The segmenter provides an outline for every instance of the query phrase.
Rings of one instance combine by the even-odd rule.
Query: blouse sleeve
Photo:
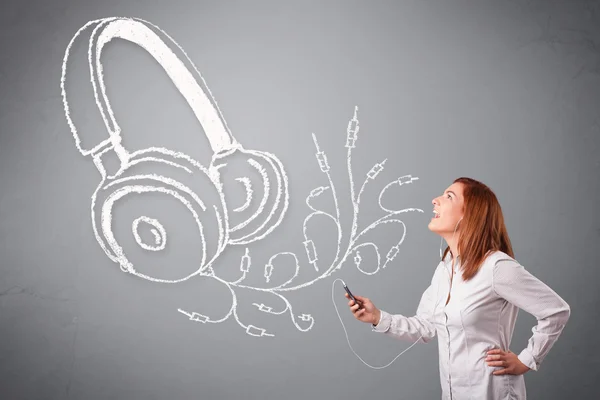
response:
[[[440,285],[435,282],[437,270],[429,286],[422,295],[415,316],[407,317],[400,314],[391,314],[381,309],[381,314],[380,319],[377,325],[373,325],[372,330],[375,332],[383,333],[402,340],[415,341],[419,340],[425,344],[434,338],[436,333],[434,324],[432,322],[436,299],[436,289]]]
[[[562,332],[570,316],[570,307],[562,298],[549,287],[530,273],[522,266],[513,260],[501,260],[495,264],[493,273],[492,286],[495,293],[509,302],[532,315],[537,319],[537,325],[532,328],[533,334],[528,341],[527,347],[517,356],[523,364],[536,371]]]

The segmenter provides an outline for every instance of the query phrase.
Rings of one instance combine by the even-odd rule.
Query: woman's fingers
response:
[[[509,374],[509,372],[510,372],[508,368],[503,368],[505,369],[498,370],[493,372],[493,375],[502,375]]]
[[[501,352],[501,350],[492,350],[488,352],[488,355],[485,360],[486,360],[488,366],[496,366],[500,367],[507,366],[505,359],[504,361],[504,356]]]
[[[365,317],[365,312],[368,316],[367,308],[366,310],[365,304],[368,300],[367,298],[360,296],[354,296],[355,300],[351,299],[348,293],[344,293],[345,297],[349,300],[348,305],[355,318],[362,321]]]
[[[503,367],[501,366],[506,366],[506,362],[504,361],[491,361],[487,363],[489,367],[490,366],[498,366]]]
[[[362,296],[354,295],[354,297],[358,303],[359,304],[365,304],[369,303],[370,300],[367,298]],[[354,301],[355,300],[352,300],[348,294],[349,293],[344,293],[344,296],[351,301],[347,304],[351,306]]]
[[[364,303],[362,302],[358,299],[357,298],[358,302],[355,302],[355,301],[351,299],[350,301],[349,299],[348,306],[353,306],[354,304],[358,304],[360,306]]]

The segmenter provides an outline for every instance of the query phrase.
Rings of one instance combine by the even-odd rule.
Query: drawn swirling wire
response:
[[[407,208],[399,210],[393,210],[382,206],[382,197],[388,189],[396,185],[401,186],[411,183],[419,179],[410,175],[402,176],[386,185],[379,193],[378,205],[386,214],[374,221],[358,233],[358,220],[361,198],[369,183],[375,180],[384,168],[387,159],[375,164],[367,174],[357,195],[352,170],[352,151],[356,146],[357,134],[359,130],[359,122],[357,116],[358,107],[355,107],[353,118],[349,122],[347,132],[347,170],[350,183],[350,195],[353,207],[352,226],[348,242],[342,255],[342,231],[337,193],[330,171],[326,155],[320,148],[315,134],[311,134],[317,151],[316,156],[320,169],[326,176],[329,185],[314,188],[305,199],[306,205],[312,211],[304,220],[302,229],[307,260],[318,273],[318,253],[313,241],[308,237],[307,224],[313,217],[322,216],[332,221],[337,229],[337,245],[335,257],[327,269],[311,280],[290,287],[300,273],[300,261],[294,252],[280,252],[271,256],[265,265],[264,278],[269,284],[276,259],[283,257],[291,257],[295,265],[293,275],[282,284],[267,288],[252,286],[243,284],[249,270],[251,259],[248,248],[240,261],[241,276],[237,280],[229,281],[218,277],[211,267],[207,276],[211,276],[226,286],[232,294],[232,304],[225,316],[219,319],[213,319],[200,314],[179,309],[178,311],[188,316],[190,320],[207,323],[221,323],[233,315],[238,324],[251,336],[275,336],[265,329],[241,322],[237,312],[237,297],[234,289],[246,289],[273,294],[283,302],[283,307],[279,309],[260,303],[252,303],[258,310],[273,315],[281,315],[288,313],[293,323],[299,331],[306,332],[314,326],[314,319],[309,313],[295,316],[292,305],[282,293],[302,289],[330,276],[344,264],[350,255],[355,254],[354,261],[359,271],[367,275],[374,275],[395,259],[406,235],[406,225],[396,216],[409,212],[424,212],[417,208]],[[402,235],[396,244],[390,248],[383,263],[378,246],[372,242],[359,243],[363,236],[377,227],[386,224],[398,224],[402,226]],[[361,266],[362,259],[359,249],[371,247],[377,256],[377,266],[374,271],[365,271]],[[310,202],[327,191],[331,193],[335,211],[335,215],[317,208]],[[304,323],[299,325],[297,319]]]

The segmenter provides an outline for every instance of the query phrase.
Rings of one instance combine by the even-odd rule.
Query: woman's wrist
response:
[[[374,314],[374,321],[372,321],[372,325],[375,326],[377,326],[380,320],[381,316],[381,311],[378,309],[376,309],[373,314]]]

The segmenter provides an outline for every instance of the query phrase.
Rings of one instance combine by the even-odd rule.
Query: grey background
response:
[[[415,346],[384,370],[369,369],[350,351],[331,298],[334,278],[343,278],[355,292],[369,297],[384,310],[412,315],[437,263],[439,238],[427,230],[432,200],[458,176],[470,176],[491,185],[501,202],[518,261],[562,296],[573,308],[570,322],[538,372],[526,373],[527,391],[531,399],[588,399],[598,395],[598,281],[600,134],[600,5],[590,1],[458,1],[286,2],[14,1],[3,3],[0,18],[0,393],[2,399],[302,399],[352,399],[369,398],[434,399],[440,396],[436,343]],[[312,188],[327,184],[314,159],[313,131],[328,156],[347,229],[350,213],[345,152],[346,124],[358,104],[361,129],[353,160],[355,176],[363,177],[373,164],[387,157],[386,167],[365,198],[360,221],[368,223],[381,215],[375,197],[384,184],[408,173],[420,178],[416,183],[388,193],[387,205],[424,208],[425,213],[403,215],[408,231],[396,261],[374,277],[361,274],[350,262],[334,275],[288,296],[295,313],[312,313],[317,323],[308,333],[298,332],[287,317],[264,316],[251,308],[254,301],[281,307],[276,298],[239,292],[240,318],[275,333],[273,339],[248,336],[232,318],[216,326],[193,323],[174,310],[180,303],[217,318],[228,309],[232,296],[215,282],[199,280],[181,286],[154,284],[120,272],[97,245],[90,223],[90,196],[100,181],[97,169],[77,152],[65,120],[59,86],[62,57],[72,35],[88,20],[111,16],[138,16],[157,24],[180,43],[204,75],[236,138],[247,147],[272,152],[284,162],[290,181],[291,205],[283,223],[268,239],[251,246],[255,282],[260,282],[264,262],[277,251],[295,251],[301,257],[304,280],[316,276],[303,253],[302,219],[310,212],[303,201]],[[104,59],[106,81],[129,149],[165,146],[202,160],[209,152],[199,124],[158,67],[145,53],[126,42],[111,43]],[[333,288],[352,346],[370,365],[383,366],[411,344],[377,336],[347,313],[341,285],[337,281]],[[311,234],[325,261],[335,245],[335,232],[327,221],[315,219]],[[525,346],[536,319],[521,311],[510,350],[518,352]],[[244,247],[228,248],[216,269],[234,279]],[[83,97],[77,102],[90,128],[102,129],[93,102]],[[168,251],[168,264],[174,267],[191,262],[193,241],[182,252]],[[398,236],[379,232],[383,255]],[[173,230],[182,217],[173,211]]]

